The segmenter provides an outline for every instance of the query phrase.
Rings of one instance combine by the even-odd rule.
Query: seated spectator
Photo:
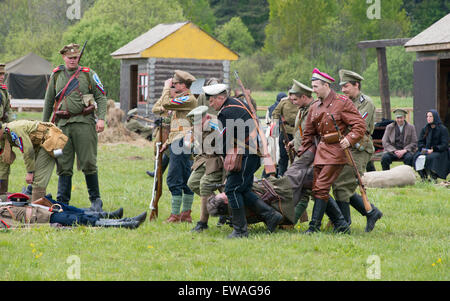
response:
[[[382,140],[382,142],[384,153],[381,159],[382,170],[389,170],[390,166],[393,161],[403,161],[405,165],[413,166],[413,156],[417,149],[417,137],[415,127],[407,122],[406,123],[405,117],[407,113],[405,110],[397,109],[394,112],[396,118],[394,122],[387,125]]]
[[[446,179],[450,171],[449,148],[449,133],[447,128],[442,123],[437,111],[435,110],[429,110],[426,115],[427,121],[427,125],[421,130],[418,142],[418,150],[414,156],[414,160],[416,169],[423,180],[427,180],[429,175],[434,181],[438,178]],[[423,166],[419,167],[417,160],[422,155],[425,162]]]

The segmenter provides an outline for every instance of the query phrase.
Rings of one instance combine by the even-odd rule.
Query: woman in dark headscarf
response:
[[[443,125],[437,111],[432,109],[427,112],[427,124],[421,131],[418,142],[418,151],[414,157],[414,163],[420,155],[425,155],[426,157],[424,168],[423,170],[418,171],[422,179],[427,179],[429,175],[435,180],[439,177],[445,180],[450,171],[449,136],[448,129]]]

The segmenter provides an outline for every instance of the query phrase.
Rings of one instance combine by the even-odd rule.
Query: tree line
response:
[[[67,43],[76,42],[81,44],[87,39],[89,43],[82,64],[91,67],[100,75],[110,98],[119,99],[120,61],[112,59],[111,53],[158,24],[189,20],[222,42],[240,55],[240,59],[232,64],[232,68],[238,69],[247,86],[253,89],[276,90],[286,90],[291,84],[293,78],[306,82],[310,80],[310,72],[315,66],[337,77],[337,71],[342,68],[354,70],[366,77],[365,90],[372,95],[378,94],[378,76],[376,66],[376,54],[374,49],[361,50],[357,46],[358,41],[369,40],[413,37],[450,12],[450,0],[334,0],[138,0],[78,0],[69,1],[47,0],[0,0],[0,61],[9,62],[32,51],[56,65],[63,63],[57,51]],[[387,49],[388,65],[392,93],[402,95],[412,95],[412,65],[414,54],[406,53],[402,47],[393,47]],[[73,3],[80,3],[79,18],[70,18],[68,11]]]

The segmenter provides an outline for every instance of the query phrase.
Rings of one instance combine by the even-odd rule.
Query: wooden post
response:
[[[382,108],[382,114],[383,118],[387,119],[391,119],[390,97],[388,72],[386,54],[386,47],[377,47],[376,50],[377,50],[378,72],[379,78],[380,96]]]

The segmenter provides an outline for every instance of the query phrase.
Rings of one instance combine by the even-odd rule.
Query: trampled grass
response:
[[[365,219],[352,209],[352,235],[337,235],[327,231],[309,237],[300,233],[307,229],[307,223],[300,224],[291,230],[280,230],[270,235],[266,234],[264,224],[249,225],[249,239],[227,240],[226,236],[232,231],[228,226],[216,227],[217,218],[211,218],[208,230],[200,234],[194,234],[189,231],[195,224],[167,224],[163,222],[170,212],[170,195],[166,185],[159,206],[159,219],[152,222],[147,221],[137,230],[82,227],[67,229],[56,229],[45,226],[34,228],[0,232],[0,280],[79,280],[84,281],[103,280],[107,281],[152,280],[220,280],[289,280],[293,281],[312,280],[450,280],[448,265],[449,259],[450,215],[450,189],[419,181],[415,186],[386,189],[368,189],[369,199],[385,213],[372,233],[364,233]],[[144,171],[153,169],[153,153],[152,148],[121,144],[117,145],[99,145],[98,160],[101,192],[105,210],[113,210],[123,206],[126,216],[134,216],[148,209],[151,196],[152,180]],[[78,170],[73,177],[72,206],[87,207],[89,203],[82,173]],[[19,154],[13,166],[9,191],[20,191],[25,184],[25,171],[22,158]],[[200,199],[196,195],[193,207],[193,220],[198,221],[200,209]],[[54,173],[48,191],[56,195],[57,177]],[[309,216],[313,207],[311,202],[308,208]]]

